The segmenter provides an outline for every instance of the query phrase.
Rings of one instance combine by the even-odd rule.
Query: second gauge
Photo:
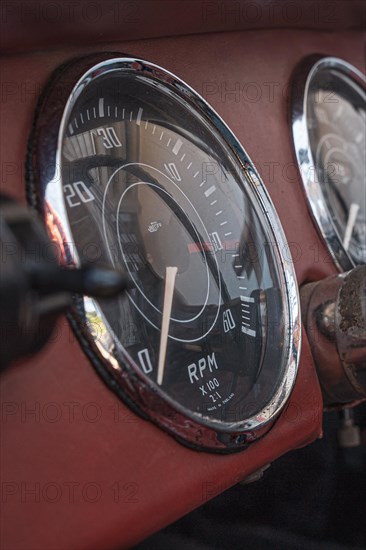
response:
[[[293,136],[297,158],[305,190],[314,219],[336,263],[341,270],[346,271],[356,265],[366,264],[366,87],[366,79],[358,69],[339,58],[312,56],[301,63],[296,73],[294,83],[295,90],[293,104]]]

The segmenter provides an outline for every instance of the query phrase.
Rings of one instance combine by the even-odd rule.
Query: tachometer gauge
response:
[[[307,59],[300,65],[294,81],[293,114],[293,135],[298,163],[311,210],[320,231],[338,267],[345,271],[355,266],[366,263],[366,91],[366,80],[362,73],[348,63],[336,58],[318,56]]]
[[[128,292],[113,302],[76,297],[71,321],[85,351],[103,378],[134,410],[158,424],[189,446],[220,452],[239,450],[268,430],[290,394],[297,371],[300,331],[296,282],[282,230],[266,191],[247,155],[219,116],[186,84],[162,68],[140,59],[104,54],[83,58],[58,70],[40,102],[30,142],[29,171],[29,199],[42,212],[54,241],[58,242],[60,260],[69,267],[96,262],[128,272],[132,285]]]

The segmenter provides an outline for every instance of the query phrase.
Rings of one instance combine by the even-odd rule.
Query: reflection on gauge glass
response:
[[[365,78],[358,70],[347,63],[335,58],[320,58],[305,61],[300,69],[295,87],[297,92],[303,87],[304,95],[299,103],[296,97],[293,106],[294,111],[293,126],[295,145],[302,175],[312,211],[329,248],[340,268],[346,270],[353,266],[366,263],[366,105]]]
[[[51,126],[58,128],[58,146],[53,154],[54,170],[36,191],[50,215],[47,219],[52,234],[59,231],[61,256],[68,265],[84,265],[94,261],[128,272],[133,287],[116,301],[97,301],[85,298],[75,304],[74,322],[84,326],[83,333],[92,347],[95,365],[131,406],[190,445],[221,451],[238,449],[262,433],[279,412],[289,395],[297,369],[299,326],[296,286],[291,264],[285,262],[281,254],[285,246],[278,220],[254,169],[238,143],[223,122],[193,90],[160,67],[132,58],[106,59],[98,63],[91,58],[72,64],[63,79],[77,84],[65,96],[65,103],[55,117],[55,98],[51,92],[43,105],[43,114],[35,126],[46,132]],[[42,171],[41,140],[30,142],[33,150],[33,174]],[[50,90],[62,88],[63,78]]]

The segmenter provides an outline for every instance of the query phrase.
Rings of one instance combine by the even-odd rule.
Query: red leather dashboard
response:
[[[128,547],[175,520],[289,450],[308,444],[321,434],[322,404],[320,391],[307,340],[304,333],[298,379],[290,401],[271,432],[244,452],[231,456],[215,456],[186,449],[156,427],[134,415],[102,383],[82,351],[67,322],[64,318],[59,324],[53,340],[42,353],[9,369],[1,378],[2,415],[1,420],[1,546],[5,549],[26,549],[48,550]],[[289,82],[296,64],[307,54],[320,53],[341,57],[365,72],[364,57],[365,33],[361,30],[339,30],[264,29],[212,33],[97,44],[90,38],[89,45],[8,55],[2,58],[1,143],[1,189],[25,203],[24,163],[28,136],[38,95],[53,70],[65,60],[88,52],[117,51],[140,56],[161,65],[176,74],[204,96],[234,132],[258,168],[281,219],[293,258],[299,285],[337,272],[318,235],[308,211],[294,157],[289,119]],[[4,50],[14,51],[11,35],[7,31]],[[46,47],[40,37],[33,45]],[[24,45],[29,45],[29,37],[24,35]],[[113,39],[119,33],[113,28]]]

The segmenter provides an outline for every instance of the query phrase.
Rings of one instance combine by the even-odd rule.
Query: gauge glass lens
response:
[[[127,272],[134,286],[115,301],[97,301],[108,331],[99,335],[101,343],[112,334],[117,353],[121,347],[133,358],[142,376],[147,378],[159,393],[189,416],[231,424],[255,415],[269,403],[283,378],[288,355],[288,316],[286,286],[275,240],[269,224],[251,190],[252,183],[246,178],[242,167],[220,134],[202,113],[168,86],[156,78],[125,70],[107,72],[91,82],[74,103],[66,121],[61,150],[61,171],[65,208],[80,264],[96,261]],[[98,322],[93,311],[85,310],[90,322]],[[175,268],[174,276],[169,275],[169,268]],[[46,196],[52,201],[52,188]]]
[[[366,97],[365,90],[350,75],[333,65],[317,69],[311,78],[306,102],[306,118],[311,152],[315,165],[315,171],[335,229],[339,239],[354,265],[366,264]]]

